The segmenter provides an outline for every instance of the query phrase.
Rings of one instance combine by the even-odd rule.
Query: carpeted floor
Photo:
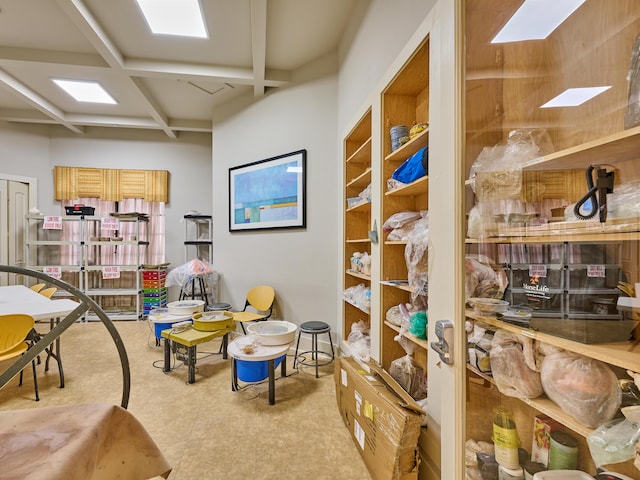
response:
[[[147,323],[141,322],[117,322],[116,326],[125,343],[131,368],[131,393],[128,408],[147,429],[173,468],[169,480],[222,479],[370,480],[370,475],[337,410],[332,364],[321,369],[320,378],[316,379],[312,368],[306,367],[294,370],[292,356],[287,359],[287,377],[276,380],[276,404],[268,405],[268,383],[244,385],[238,393],[231,390],[230,360],[224,360],[219,352],[219,339],[198,346],[196,384],[187,384],[187,366],[172,358],[175,368],[168,374],[162,373],[163,353]],[[78,403],[104,402],[120,405],[122,396],[122,375],[116,348],[104,326],[99,322],[74,323],[62,336],[62,355],[66,386],[61,390],[55,361],[48,372],[44,373],[44,364],[37,366],[41,402],[35,402],[30,368],[25,370],[24,384],[19,387],[17,378],[0,390],[0,409],[5,410]],[[0,371],[7,367],[0,363]]]

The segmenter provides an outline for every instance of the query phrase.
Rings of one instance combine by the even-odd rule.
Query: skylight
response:
[[[526,0],[494,38],[490,43],[501,43],[514,42],[528,40],[539,40],[544,39],[548,36],[575,11],[583,4],[585,0]]]
[[[116,100],[97,82],[93,81],[82,81],[58,79],[52,79],[57,85],[79,102],[101,103],[108,104],[117,104]]]
[[[541,108],[564,107],[571,107],[580,105],[611,88],[611,86],[602,86],[600,87],[594,87],[572,88],[566,90],[540,107]]]
[[[144,16],[151,30],[155,34],[161,34],[203,38],[207,38],[208,36],[200,6],[199,0],[137,0]]]

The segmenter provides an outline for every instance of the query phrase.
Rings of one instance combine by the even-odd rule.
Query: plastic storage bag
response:
[[[533,340],[523,336],[510,333],[501,329],[496,331],[492,339],[490,359],[491,371],[499,391],[505,395],[520,398],[535,398],[541,395],[543,391],[540,376],[533,361]]]
[[[640,440],[640,406],[621,409],[626,418],[619,418],[604,423],[587,436],[587,441],[590,451],[592,457],[596,467],[623,462],[634,458],[636,453],[636,446]]]
[[[622,396],[617,377],[608,365],[600,361],[571,352],[563,351],[545,356],[541,366],[541,379],[544,390],[548,397],[557,404],[564,411],[586,426],[595,427],[613,418],[621,404]]]
[[[389,373],[414,399],[419,400],[427,397],[427,379],[422,368],[417,364],[413,358],[413,344],[404,338],[397,336],[396,339],[402,346],[407,354],[391,362]]]

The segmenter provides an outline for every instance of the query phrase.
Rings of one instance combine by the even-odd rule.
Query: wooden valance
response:
[[[93,197],[108,201],[120,201],[125,198],[141,198],[146,201],[159,202],[168,202],[169,172],[165,170],[129,170],[54,166],[54,192],[55,200],[73,200],[83,197]]]

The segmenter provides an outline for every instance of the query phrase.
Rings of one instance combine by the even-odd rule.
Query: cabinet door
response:
[[[627,370],[640,371],[637,304],[633,285],[640,281],[640,203],[635,200],[640,182],[640,47],[640,3],[632,1],[609,2],[602,0],[562,3],[574,5],[561,12],[550,2],[533,27],[563,12],[545,32],[530,33],[521,28],[509,29],[520,18],[534,19],[536,2],[464,0],[464,96],[463,157],[457,177],[467,179],[457,207],[467,217],[465,251],[456,257],[466,269],[464,299],[481,297],[488,308],[479,307],[480,301],[470,301],[459,321],[476,328],[470,337],[464,405],[463,440],[492,442],[492,409],[501,404],[512,408],[521,443],[531,460],[546,461],[534,454],[534,417],[550,416],[555,428],[573,437],[578,447],[577,468],[593,475],[597,471],[586,439],[596,428],[620,413],[620,381],[631,381]],[[491,373],[472,360],[482,352],[475,345],[487,342],[487,334],[480,336],[479,328],[497,333],[489,344]],[[629,459],[607,467],[636,479],[640,472]],[[557,349],[586,368],[574,370],[559,360]],[[517,353],[506,364],[505,345]],[[526,360],[528,351],[535,352],[535,362]],[[592,407],[580,404],[582,394]],[[571,384],[572,388],[558,389],[559,384]]]

